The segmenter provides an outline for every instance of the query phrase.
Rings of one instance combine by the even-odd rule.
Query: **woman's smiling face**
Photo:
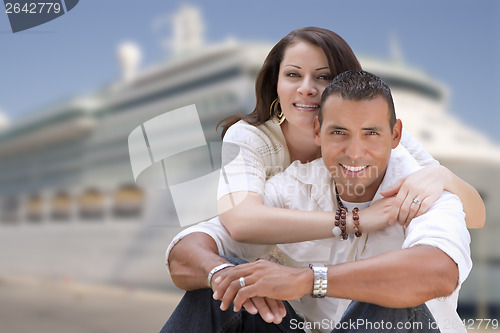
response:
[[[318,113],[322,93],[329,82],[333,79],[326,56],[321,48],[304,41],[300,41],[290,45],[286,50],[280,66],[278,78],[277,92],[280,100],[281,107],[289,126],[310,130],[311,136],[313,135],[313,122],[315,117]]]

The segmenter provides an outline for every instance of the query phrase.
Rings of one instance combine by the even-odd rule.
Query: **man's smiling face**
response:
[[[352,202],[364,202],[372,200],[385,174],[391,152],[399,143],[401,135],[402,126],[401,121],[397,120],[393,130],[391,132],[389,117],[389,109],[386,100],[380,96],[371,99],[358,101],[342,99],[339,94],[332,94],[322,104],[322,113],[323,119],[321,129],[317,118],[315,122],[315,134],[316,144],[320,145],[324,162],[334,178],[338,192],[344,200]]]

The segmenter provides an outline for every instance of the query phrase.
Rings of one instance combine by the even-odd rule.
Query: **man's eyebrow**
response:
[[[347,128],[337,125],[330,125],[326,127],[328,128],[326,129],[331,130],[348,130]]]
[[[373,131],[380,132],[381,130],[381,128],[376,126],[372,127],[365,127],[361,129],[364,130],[369,131]]]
[[[348,131],[348,129],[339,125],[330,125],[326,127],[329,130],[343,130]],[[374,126],[372,127],[363,127],[362,130],[367,131],[371,131],[380,132],[382,129],[380,127]]]

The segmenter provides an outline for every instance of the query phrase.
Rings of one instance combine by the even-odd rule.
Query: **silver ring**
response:
[[[245,287],[246,283],[245,285],[245,281],[244,277],[240,277],[239,280],[240,285],[241,287]]]
[[[413,203],[419,206],[421,205],[421,201],[416,197],[413,199]]]

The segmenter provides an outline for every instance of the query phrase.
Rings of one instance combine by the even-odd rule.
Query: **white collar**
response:
[[[372,202],[382,198],[380,192],[387,189],[396,183],[396,182],[412,173],[421,169],[422,168],[406,149],[402,145],[397,145],[399,146],[391,151],[391,155],[388,164],[385,176],[376,193],[372,201]]]

